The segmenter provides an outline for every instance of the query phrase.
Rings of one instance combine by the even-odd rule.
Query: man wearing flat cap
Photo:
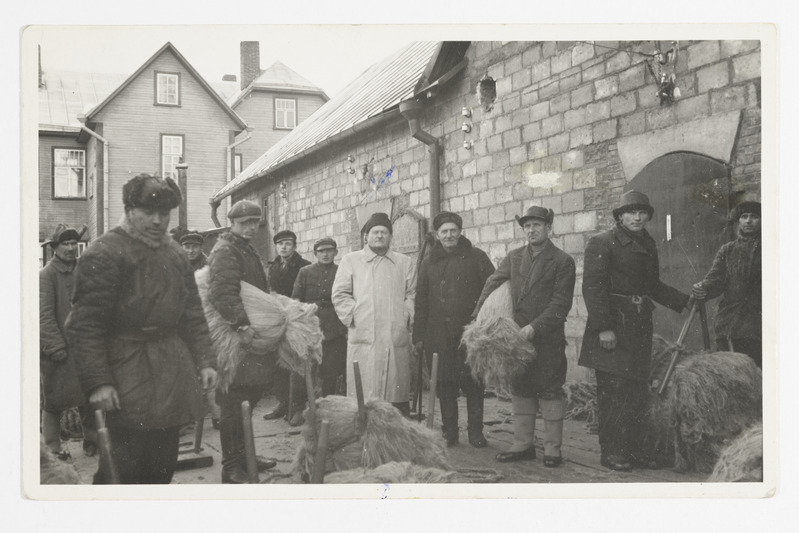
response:
[[[177,460],[180,427],[204,415],[202,390],[212,388],[216,382],[215,358],[193,271],[185,254],[167,233],[171,210],[180,204],[181,193],[174,181],[141,174],[129,180],[123,188],[124,215],[119,225],[101,236],[88,247],[77,266],[73,307],[66,324],[68,350],[75,358],[82,387],[92,407],[105,411],[112,447],[112,452],[121,484],[170,484]],[[94,480],[95,484],[110,483],[109,474],[102,462]]]
[[[482,433],[484,393],[483,385],[472,377],[471,370],[465,362],[465,350],[459,346],[464,326],[469,323],[483,286],[495,269],[485,252],[473,246],[470,240],[462,234],[462,218],[455,213],[441,212],[432,220],[437,239],[428,256],[423,259],[419,269],[416,293],[413,341],[419,355],[423,350],[427,361],[431,361],[433,352],[439,354],[437,390],[441,411],[443,436],[449,446],[455,445],[459,439],[457,399],[461,390],[465,394],[467,407],[467,433],[470,444],[475,447],[485,447],[487,443]]]
[[[196,271],[204,267],[207,263],[207,258],[201,249],[204,242],[204,238],[200,233],[195,230],[189,230],[178,239],[181,246],[186,253],[193,268]]]
[[[680,313],[689,303],[688,296],[660,281],[658,255],[655,241],[644,228],[655,212],[646,194],[633,190],[623,193],[619,206],[612,211],[616,223],[614,227],[591,238],[586,246],[584,258],[583,291],[588,317],[579,359],[579,365],[594,369],[596,374],[601,464],[613,470],[630,471],[633,467],[654,468],[658,466],[650,451],[644,449],[642,440],[647,402],[653,335],[652,314],[656,302]]]
[[[352,362],[359,361],[365,399],[382,399],[392,403],[405,416],[410,416],[410,357],[411,347],[410,328],[413,321],[416,280],[415,266],[410,257],[390,250],[393,227],[388,215],[378,212],[370,216],[362,228],[367,236],[367,245],[362,249],[345,255],[337,271],[332,290],[332,300],[337,314],[344,325],[348,327],[347,368],[347,395],[355,398],[356,392]]]
[[[240,484],[247,483],[243,420],[241,414],[241,405],[244,400],[254,409],[272,378],[274,363],[269,354],[256,352],[252,348],[255,335],[241,297],[241,282],[245,282],[265,292],[269,292],[266,275],[259,255],[249,242],[258,232],[262,218],[261,208],[257,203],[247,200],[240,200],[233,205],[227,215],[231,225],[229,230],[220,235],[208,258],[208,299],[222,317],[239,336],[241,353],[219,353],[220,386],[216,390],[216,401],[220,408],[219,432],[222,455],[222,483]],[[259,471],[276,466],[274,461],[257,458]],[[235,377],[230,381],[231,373]]]
[[[762,364],[762,275],[761,252],[761,203],[754,201],[744,201],[731,212],[730,221],[737,224],[737,238],[721,247],[717,253],[710,269],[702,281],[692,286],[692,295],[699,300],[712,299],[722,295],[714,325],[718,350],[728,350],[746,354],[755,361],[759,368]]]
[[[497,461],[504,462],[535,459],[534,436],[537,412],[540,406],[543,421],[544,467],[556,467],[562,464],[561,452],[563,421],[565,414],[565,397],[562,387],[565,382],[567,367],[565,348],[566,344],[564,326],[572,304],[575,281],[575,264],[571,256],[556,247],[550,240],[554,215],[553,211],[539,206],[531,206],[517,221],[524,231],[528,244],[511,251],[485,285],[475,312],[475,316],[486,298],[504,282],[510,280],[515,322],[522,328],[520,333],[535,347],[536,357],[526,370],[512,380],[512,402],[514,418],[514,438],[511,448],[497,455]]]
[[[86,226],[76,229],[59,224],[49,242],[54,257],[40,272],[40,365],[43,402],[41,417],[41,431],[46,445],[59,459],[66,459],[71,456],[61,442],[61,417],[63,412],[74,407],[79,407],[84,434],[83,448],[86,455],[93,456],[96,452],[96,439],[94,433],[93,413],[88,408],[79,382],[75,360],[67,348],[64,328],[66,319],[71,309],[71,299],[74,288],[75,269],[77,265],[78,244],[86,230]]]
[[[296,252],[297,237],[295,233],[289,230],[281,230],[274,235],[273,239],[277,252],[277,257],[268,264],[267,271],[268,284],[271,291],[291,298],[294,284],[300,269],[311,264]],[[302,415],[306,401],[305,379],[282,367],[275,368],[273,392],[279,402],[277,407],[264,415],[264,419],[270,420],[285,417],[291,412],[291,417],[288,421],[291,426],[300,426],[304,421]],[[289,398],[291,392],[292,398],[291,410],[289,410]]]
[[[315,242],[313,248],[317,262],[300,269],[292,292],[291,297],[305,303],[317,304],[317,313],[323,335],[322,349],[323,353],[319,373],[322,397],[332,394],[346,394],[346,375],[347,329],[341,322],[336,313],[332,303],[332,287],[338,267],[334,261],[338,251],[336,241],[327,236]]]

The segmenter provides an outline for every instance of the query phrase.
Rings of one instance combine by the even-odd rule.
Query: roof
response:
[[[90,121],[95,116],[136,78],[144,71],[160,56],[165,52],[170,51],[187,71],[191,74],[206,91],[242,130],[247,128],[246,124],[225,101],[205,80],[172,44],[168,42],[163,46],[109,95],[86,114],[86,122]]]
[[[253,180],[265,175],[283,164],[331,138],[353,129],[358,125],[395,107],[402,101],[414,96],[417,84],[440,49],[440,42],[413,42],[381,61],[373,65],[330,100],[241,172],[239,176],[215,194],[211,201],[218,201]]]
[[[253,90],[269,90],[317,94],[321,96],[326,102],[330,98],[325,94],[323,90],[281,62],[276,60],[270,67],[262,71],[260,75],[255,79],[245,88],[229,99],[230,105],[235,108],[242,99]]]
[[[78,117],[102,101],[118,87],[127,77],[123,74],[113,74],[70,72],[45,72],[42,74],[44,87],[39,88],[39,119],[40,129],[50,131],[68,131],[82,127]]]

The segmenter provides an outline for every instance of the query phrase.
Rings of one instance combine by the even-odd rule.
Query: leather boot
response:
[[[274,409],[270,411],[263,415],[263,420],[273,420],[277,419],[282,418],[287,414],[288,410],[287,405],[283,402],[279,402],[278,406]]]
[[[482,390],[477,392],[478,393],[467,395],[467,402],[468,436],[470,445],[477,448],[482,448],[487,446],[487,442],[483,434],[483,418],[484,398]]]
[[[544,421],[544,465],[549,468],[560,466],[562,462],[561,450],[563,429],[563,422],[566,407],[564,398],[556,399],[540,399],[541,410]]]
[[[535,459],[536,455],[534,444],[534,437],[536,416],[538,401],[536,398],[524,398],[513,395],[512,402],[514,417],[514,432],[513,443],[510,449],[504,452],[497,454],[496,460],[500,462],[510,462],[514,461]]]
[[[221,479],[223,484],[246,484],[249,480],[246,470],[238,463],[235,463],[227,465],[223,465]]]
[[[441,397],[439,399],[442,421],[442,433],[448,447],[456,445],[459,439],[458,416],[458,412],[457,397]]]

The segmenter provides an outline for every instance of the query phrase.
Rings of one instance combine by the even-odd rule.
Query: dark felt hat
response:
[[[177,184],[169,177],[163,179],[146,174],[140,174],[128,181],[123,187],[123,203],[126,208],[139,208],[163,210],[170,210],[179,206],[181,201],[181,193]]]
[[[443,224],[448,223],[455,223],[459,229],[462,229],[462,218],[458,214],[444,211],[435,216],[433,220],[433,227],[436,232]]]
[[[386,213],[376,212],[371,215],[364,225],[362,229],[362,233],[367,233],[374,227],[378,226],[382,226],[387,228],[389,232],[393,234],[393,227],[389,217]]]
[[[553,223],[554,213],[552,210],[539,206],[530,206],[522,217],[518,216],[515,217],[519,225],[523,227],[525,222],[529,219],[534,218],[541,219],[547,224],[551,225]]]
[[[737,222],[743,214],[748,213],[754,214],[760,217],[761,213],[761,203],[756,201],[743,201],[735,207],[732,211],[730,216],[731,220]]]
[[[337,244],[335,240],[329,237],[325,237],[320,239],[314,243],[313,250],[315,254],[319,249],[324,249],[331,248],[337,249]]]
[[[289,230],[281,230],[274,235],[273,242],[276,244],[284,240],[292,240],[296,243],[297,239],[296,234]]]
[[[64,224],[59,224],[54,231],[52,238],[46,243],[51,245],[51,247],[55,247],[65,241],[72,240],[80,241],[87,229],[87,225],[83,225],[78,228],[71,228]]]
[[[181,245],[186,244],[193,244],[202,245],[204,242],[204,237],[200,233],[195,230],[190,230],[180,237],[179,242]]]
[[[255,202],[248,200],[240,200],[233,205],[227,215],[228,220],[232,221],[235,219],[255,219],[253,218],[262,219],[262,211],[260,206]]]
[[[619,207],[613,210],[614,219],[618,220],[621,214],[636,209],[642,209],[648,212],[650,219],[654,213],[654,209],[651,204],[647,195],[643,193],[634,190],[630,190],[622,194]]]

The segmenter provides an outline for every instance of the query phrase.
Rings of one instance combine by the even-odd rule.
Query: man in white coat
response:
[[[367,244],[363,249],[344,256],[337,271],[332,290],[332,301],[339,319],[349,328],[347,356],[347,395],[354,397],[356,392],[352,362],[359,361],[365,399],[382,399],[390,402],[406,416],[410,415],[410,360],[411,348],[410,329],[413,319],[416,278],[415,266],[410,257],[390,250],[392,227],[389,217],[384,213],[374,213],[364,225],[363,231],[367,236]]]

